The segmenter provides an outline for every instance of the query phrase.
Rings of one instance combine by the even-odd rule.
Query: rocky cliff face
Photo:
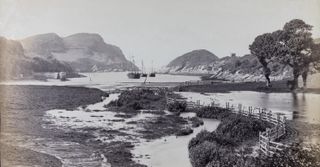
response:
[[[66,63],[58,61],[58,60],[53,58],[31,57],[26,56],[23,47],[19,41],[9,40],[3,37],[0,37],[0,67],[1,73],[0,80],[19,78],[23,76],[28,76],[35,72],[58,72],[60,71],[73,72],[73,71],[70,65]]]
[[[214,79],[221,79],[235,81],[249,81],[264,80],[264,76],[263,74],[262,67],[254,55],[246,55],[241,57],[235,56],[231,56],[220,58],[220,59],[213,54],[208,51],[202,50],[200,51],[193,51],[177,58],[170,62],[162,71],[166,73],[183,74],[208,74]],[[291,76],[290,68],[281,65],[277,63],[273,63],[269,66],[273,72],[272,73],[271,79],[276,80],[285,79]]]
[[[38,35],[26,38],[21,41],[22,44],[25,51],[26,56],[31,57],[37,57],[49,59],[56,59],[63,62],[68,62],[74,70],[83,72],[100,71],[121,71],[137,69],[137,67],[127,60],[121,50],[121,49],[115,46],[105,43],[103,39],[100,35],[96,34],[84,33],[80,33],[61,38],[57,34],[51,33],[47,34]]]

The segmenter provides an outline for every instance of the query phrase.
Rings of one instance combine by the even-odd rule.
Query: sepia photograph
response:
[[[320,0],[114,0],[0,0],[0,167],[320,167]]]

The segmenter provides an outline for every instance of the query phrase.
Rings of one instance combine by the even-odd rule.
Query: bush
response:
[[[186,102],[180,102],[176,101],[173,103],[169,103],[168,106],[168,110],[172,112],[178,112],[176,113],[185,112],[187,108],[187,106]]]
[[[110,102],[107,106],[108,107],[118,107],[122,111],[138,110],[145,109],[159,109],[163,108],[164,110],[165,103],[165,99],[164,92],[155,91],[147,89],[133,89],[135,90],[130,90],[124,91],[120,94],[118,99]]]
[[[282,151],[270,158],[267,158],[262,166],[266,167],[271,166],[285,166],[304,167],[319,167],[320,165],[320,144],[314,145],[303,146],[303,145],[298,143]]]
[[[203,120],[202,120],[198,117],[193,117],[189,119],[191,121],[192,125],[192,127],[195,127],[193,128],[198,127],[204,124]]]
[[[235,114],[230,116],[229,115],[228,119],[223,120],[219,125],[216,131],[216,133],[227,138],[232,139],[236,144],[236,142],[240,142],[258,137],[260,131],[264,131],[266,128],[271,126],[269,123],[255,119],[248,117],[236,115]]]
[[[225,110],[215,107],[205,107],[207,108],[202,108],[197,111],[197,115],[205,117],[214,118],[222,118],[222,120],[218,127],[216,131],[213,132],[203,131],[196,135],[196,137],[192,138],[188,146],[189,154],[193,167],[212,166],[226,167],[233,166],[262,166],[259,160],[252,157],[243,156],[247,153],[241,155],[235,153],[234,149],[241,144],[244,140],[251,140],[258,137],[259,131],[264,131],[267,127],[271,127],[269,123],[248,117],[240,116],[236,114],[233,114]],[[216,148],[208,150],[203,148],[204,142],[207,147],[214,145]]]
[[[213,158],[216,153],[217,147],[214,143],[206,141],[202,143],[193,147],[189,150],[189,156],[191,163],[193,167],[205,167]]]
[[[204,118],[219,119],[219,120],[223,119],[227,117],[231,114],[233,114],[228,110],[223,108],[217,107],[205,106],[207,107],[202,107],[196,110],[196,113],[198,117]]]

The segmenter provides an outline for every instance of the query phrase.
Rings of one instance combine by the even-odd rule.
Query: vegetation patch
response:
[[[106,107],[112,107],[119,111],[127,113],[137,113],[138,110],[163,110],[165,106],[166,102],[165,97],[165,92],[160,90],[156,91],[148,89],[133,89],[135,90],[130,90],[124,91],[120,94],[118,99],[113,101],[109,103]]]
[[[192,127],[195,128],[200,126],[204,124],[203,120],[202,120],[198,117],[193,117],[188,119],[190,120],[188,121],[191,121]]]
[[[193,133],[193,129],[189,128],[191,127],[185,127],[187,128],[180,129],[176,134],[176,136],[185,136],[190,134]]]
[[[263,121],[248,117],[243,116],[236,114],[230,112],[230,110],[218,107],[203,107],[196,110],[197,116],[205,118],[219,119],[221,122],[215,132],[202,131],[194,138],[190,141],[188,146],[189,152],[190,161],[194,167],[217,166],[232,166],[242,164],[246,167],[248,162],[254,161],[254,157],[248,158],[247,155],[248,153],[241,154],[236,152],[243,146],[248,146],[247,142],[257,140],[260,131],[263,131],[267,128],[272,126],[268,123]],[[243,159],[239,158],[240,155],[243,156]]]
[[[176,102],[170,103],[168,105],[168,110],[171,112],[177,113],[186,112],[187,110],[187,106],[186,102],[174,101]]]
[[[146,120],[142,123],[142,126],[144,130],[139,130],[138,132],[142,134],[144,139],[154,139],[175,134],[181,130],[184,126],[188,124],[188,121],[185,119],[181,117],[174,115],[161,115],[163,116],[159,116],[152,119]]]

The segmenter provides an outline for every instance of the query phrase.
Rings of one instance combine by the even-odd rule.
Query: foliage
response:
[[[202,143],[193,147],[189,150],[189,155],[192,166],[197,167],[205,167],[213,158],[214,154],[216,154],[216,151],[217,145],[211,142],[206,141]]]
[[[123,111],[128,111],[131,109],[135,110],[146,109],[158,109],[164,106],[165,100],[164,96],[164,92],[157,92],[152,90],[146,89],[133,89],[135,90],[130,90],[124,91],[120,94],[118,100],[113,101],[108,104],[108,106],[114,107],[118,107]]]
[[[270,127],[269,123],[255,119],[248,117],[236,115],[231,115],[221,123],[219,125],[216,131],[216,133],[227,138],[231,139],[235,142],[240,142],[252,139],[258,136],[260,131],[264,131],[267,127]]]
[[[254,42],[249,46],[251,53],[257,57],[262,65],[263,65],[266,77],[269,83],[268,77],[270,74],[270,70],[268,67],[268,62],[273,60],[285,65],[292,67],[293,71],[293,84],[292,89],[295,89],[298,85],[298,78],[301,74],[304,82],[304,86],[306,86],[306,79],[310,69],[310,66],[319,67],[320,63],[319,44],[314,44],[311,31],[313,26],[306,24],[303,20],[295,19],[285,24],[282,30],[278,30],[274,32],[261,35],[255,38]]]
[[[227,109],[219,107],[205,106],[206,107],[202,107],[196,110],[196,114],[198,117],[205,118],[219,119],[219,120],[223,119],[227,117],[231,114],[233,114]]]
[[[172,103],[169,103],[168,106],[168,110],[172,112],[180,113],[181,112],[185,112],[187,108],[187,106],[186,102],[182,102],[176,101]]]
[[[197,115],[201,117],[220,119],[222,121],[214,132],[202,131],[190,140],[188,147],[189,151],[189,156],[193,166],[195,167],[208,166],[206,167],[215,166],[225,167],[234,166],[260,166],[261,163],[260,160],[248,156],[244,153],[242,153],[236,150],[244,141],[257,140],[260,131],[264,131],[268,127],[271,125],[263,121],[248,117],[240,116],[238,114],[234,114],[227,110],[217,107],[204,107],[197,110]],[[202,147],[210,147],[209,151]]]
[[[306,146],[299,143],[298,143],[282,151],[270,158],[268,158],[264,160],[264,164],[262,166],[266,167],[271,166],[285,166],[306,167],[316,167],[320,166],[320,145],[310,145]]]

